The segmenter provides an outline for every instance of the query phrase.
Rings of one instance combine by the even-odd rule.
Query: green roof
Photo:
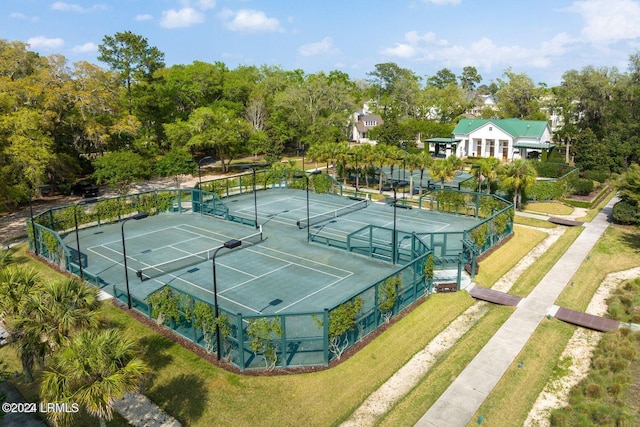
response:
[[[538,150],[550,149],[556,146],[553,144],[548,143],[544,142],[539,143],[533,142],[522,142],[518,143],[515,143],[513,147],[516,148],[539,149]]]
[[[514,117],[509,119],[462,119],[455,128],[453,134],[468,134],[485,125],[491,123],[504,131],[513,137],[528,137],[537,138],[542,136],[547,126],[547,121],[520,120]]]

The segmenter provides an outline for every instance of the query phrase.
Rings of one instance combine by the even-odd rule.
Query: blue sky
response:
[[[286,69],[300,68],[309,73],[339,69],[356,79],[363,78],[380,62],[394,62],[424,77],[446,67],[459,74],[464,66],[474,65],[487,83],[501,76],[508,66],[517,72],[526,72],[534,81],[557,85],[565,71],[586,66],[615,66],[625,72],[629,55],[640,50],[640,0],[313,0],[71,0],[67,1],[35,0],[0,0],[0,39],[27,41],[33,50],[45,55],[61,53],[71,62],[82,60],[97,63],[97,47],[105,36],[128,30],[147,38],[149,43],[164,52],[166,65],[221,61],[233,69],[238,65],[276,65]]]

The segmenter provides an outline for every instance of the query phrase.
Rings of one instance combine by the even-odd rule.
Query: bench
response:
[[[457,283],[455,282],[447,282],[445,283],[439,283],[435,285],[435,288],[437,292],[456,292],[457,290]]]

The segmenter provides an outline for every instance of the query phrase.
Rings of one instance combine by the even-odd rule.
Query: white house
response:
[[[457,145],[451,149],[460,158],[471,156],[476,157],[494,157],[506,162],[518,158],[537,157],[544,151],[555,147],[551,142],[551,131],[547,121],[522,120],[514,118],[508,119],[462,119],[455,128],[453,132],[453,140]]]
[[[352,134],[351,141],[358,143],[366,143],[375,144],[375,141],[368,138],[368,134],[369,130],[384,123],[384,122],[380,115],[369,113],[366,102],[362,111],[354,113],[352,119]]]

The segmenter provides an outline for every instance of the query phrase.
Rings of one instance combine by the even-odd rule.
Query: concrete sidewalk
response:
[[[585,224],[585,229],[565,253],[545,276],[536,287],[518,306],[516,310],[471,362],[417,423],[416,426],[464,426],[470,422],[475,413],[508,368],[514,361],[541,321],[547,314],[562,291],[571,279],[608,226],[612,207],[618,199],[614,197],[592,222]]]

